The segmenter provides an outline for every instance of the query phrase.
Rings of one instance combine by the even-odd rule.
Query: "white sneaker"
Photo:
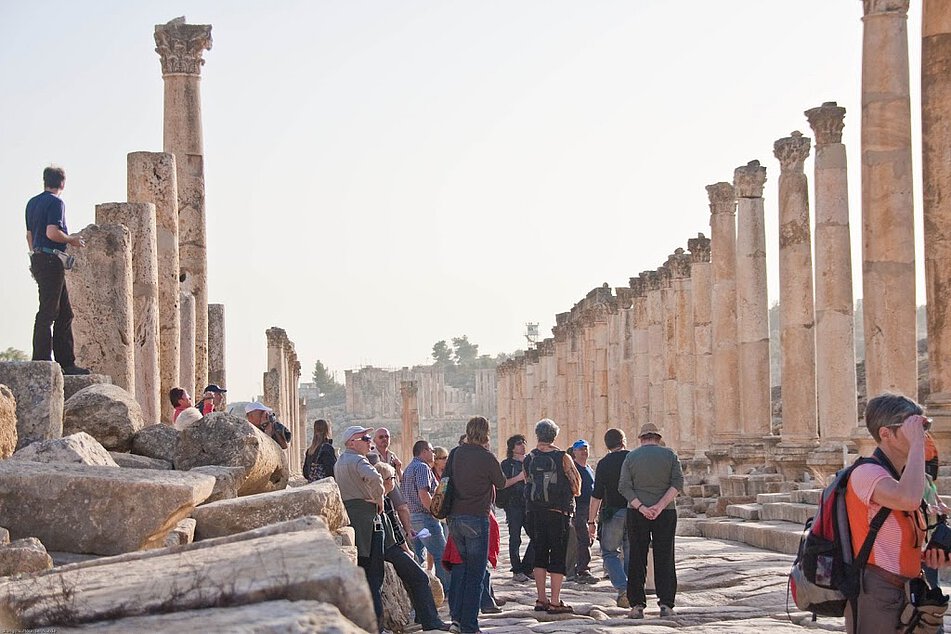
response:
[[[660,606],[660,617],[663,618],[674,616],[674,612],[672,607],[662,604]]]

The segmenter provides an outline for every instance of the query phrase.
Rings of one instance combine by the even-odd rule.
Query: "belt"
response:
[[[65,253],[66,252],[50,248],[42,247],[35,247],[33,251],[35,253],[44,253],[52,255],[56,255],[58,258],[60,253]]]
[[[867,571],[873,574],[883,581],[897,588],[903,588],[906,582],[910,578],[893,573],[873,564],[867,564]]]

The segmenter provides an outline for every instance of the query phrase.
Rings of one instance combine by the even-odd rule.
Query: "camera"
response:
[[[281,423],[273,412],[268,413],[267,422],[272,426],[272,435],[276,432],[282,434],[286,442],[290,442],[292,434],[289,429]]]
[[[951,527],[948,526],[946,519],[941,519],[934,530],[932,536],[925,549],[937,548],[942,550],[947,554],[951,554]]]

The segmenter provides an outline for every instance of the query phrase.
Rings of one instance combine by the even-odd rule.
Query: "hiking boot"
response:
[[[522,583],[529,581],[529,577],[522,572],[513,573],[513,581],[517,582]]]
[[[599,580],[587,571],[577,574],[577,579],[578,583],[587,584],[596,584]]]
[[[500,607],[496,606],[491,606],[480,609],[482,614],[497,614],[503,611]]]
[[[644,619],[644,611],[645,607],[640,605],[632,607],[626,618],[635,619]]]
[[[631,606],[625,591],[620,591],[617,597],[616,603],[617,607],[627,609],[631,608]]]
[[[80,367],[73,365],[61,368],[64,375],[88,375],[91,373],[88,369]]]
[[[674,616],[674,612],[672,607],[660,603],[660,617],[665,618]]]

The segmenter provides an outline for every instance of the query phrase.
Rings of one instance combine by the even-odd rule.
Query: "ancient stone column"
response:
[[[182,292],[179,299],[180,311],[180,358],[179,385],[189,391],[195,397],[199,399],[204,385],[197,385],[195,374],[195,347],[194,343],[195,335],[196,311],[195,298],[191,293]]]
[[[713,276],[712,302],[711,306],[713,346],[714,431],[711,449],[708,455],[714,462],[714,467],[718,473],[725,473],[727,464],[726,458],[730,447],[741,432],[740,423],[736,305],[736,204],[734,188],[730,183],[721,182],[707,187],[711,213],[711,265]]]
[[[857,425],[858,417],[856,399],[842,397],[856,392],[854,340],[854,318],[846,150],[842,140],[845,110],[833,101],[805,112],[815,135],[815,262],[816,367],[819,437],[832,451],[849,439]]]
[[[608,318],[611,309],[608,303],[598,303],[592,310],[592,318],[593,324],[591,329],[593,361],[592,417],[582,430],[578,430],[577,437],[587,439],[596,455],[603,455],[607,453],[603,438],[608,428],[609,399],[608,394]],[[606,292],[610,293],[610,289],[606,288]]]
[[[133,307],[132,241],[129,229],[125,225],[105,224],[87,226],[80,234],[86,243],[85,248],[70,252],[76,257],[75,267],[65,276],[74,316],[72,325],[77,365],[89,368],[93,373],[111,376],[114,384],[135,395]]]
[[[161,421],[171,425],[173,409],[167,397],[170,390],[179,385],[180,353],[179,258],[178,247],[179,238],[176,164],[174,155],[162,152],[134,152],[127,155],[128,201],[133,202],[150,202],[156,206],[156,258],[158,278],[159,348],[159,396]]]
[[[156,206],[150,202],[137,203],[106,203],[95,205],[96,221],[98,225],[113,224],[123,224],[129,229],[132,248],[133,302],[133,350],[135,397],[141,408],[146,424],[152,424],[160,421],[159,322],[156,224]]]
[[[862,88],[862,126],[863,307],[867,392],[871,397],[884,391],[900,392],[914,398],[917,390],[916,310],[914,257],[915,253],[907,24],[908,0],[864,0]]]
[[[663,307],[663,287],[667,281],[665,275],[662,281],[662,271],[660,269],[653,271],[646,271],[641,274],[646,283],[646,299],[648,327],[648,340],[649,422],[653,422],[659,427],[663,427],[665,416],[664,387],[664,381],[666,377],[665,348],[663,325],[664,312]]]
[[[807,178],[803,171],[803,164],[809,153],[811,140],[794,131],[791,136],[775,141],[774,153],[781,166],[779,181],[779,228],[780,234],[779,265],[782,366],[782,401],[783,407],[781,443],[777,447],[777,456],[787,477],[799,477],[805,464],[805,454],[816,446],[817,432],[817,402],[815,378],[815,344],[812,260]]]
[[[692,458],[696,451],[695,415],[694,408],[695,373],[695,334],[694,329],[691,266],[691,256],[685,253],[682,248],[678,248],[668,259],[667,266],[671,273],[671,301],[668,305],[674,316],[672,336],[673,350],[675,357],[674,370],[676,395],[676,417],[670,422],[677,431],[676,437],[679,444],[678,451],[683,458]]]
[[[200,79],[203,51],[212,48],[211,25],[189,25],[182,16],[164,25],[155,25],[156,52],[160,55],[164,85],[164,151],[175,155],[176,159],[179,208],[179,262],[183,285],[194,294],[196,310],[195,335],[195,381],[203,386],[207,381],[208,345],[206,230]]]
[[[922,103],[923,181],[925,273],[927,296],[929,372],[930,394],[927,401],[928,413],[936,418],[933,433],[939,445],[939,455],[947,456],[951,450],[951,303],[951,234],[948,229],[951,225],[951,163],[948,159],[948,149],[951,145],[951,75],[951,4],[942,0],[924,0],[922,23]]]
[[[633,361],[632,366],[632,396],[634,404],[632,425],[633,429],[639,429],[642,425],[650,420],[649,395],[650,390],[649,367],[649,328],[647,292],[648,284],[643,273],[641,276],[629,278],[629,285],[632,290],[632,311],[633,315],[632,348]],[[618,421],[618,428],[626,429],[626,421]]]
[[[225,308],[223,304],[208,304],[208,319],[209,333],[208,340],[209,362],[209,375],[208,382],[227,388],[225,344],[226,340],[225,329]]]
[[[508,362],[504,361],[496,366],[497,420],[498,431],[496,441],[496,455],[504,455],[506,448],[506,440],[510,434],[509,427],[509,407],[508,372]]]
[[[705,452],[710,449],[711,437],[714,424],[712,316],[712,293],[711,240],[700,233],[697,238],[688,239],[688,248],[691,258],[691,273],[695,358],[695,374],[694,397],[695,440],[696,450],[691,467],[694,472],[705,473],[710,464]]]
[[[565,325],[567,321],[567,313],[556,314],[556,325],[552,328],[555,350],[556,376],[554,392],[552,396],[553,404],[553,420],[558,421],[563,420],[567,417],[568,405],[569,380],[568,376],[569,350],[570,345],[568,329]]]
[[[740,413],[742,428],[742,439],[734,446],[733,457],[736,463],[763,463],[763,437],[770,433],[771,412],[770,367],[766,251],[763,187],[766,179],[766,169],[756,160],[734,170],[734,187],[737,198],[737,255],[736,278]]]

